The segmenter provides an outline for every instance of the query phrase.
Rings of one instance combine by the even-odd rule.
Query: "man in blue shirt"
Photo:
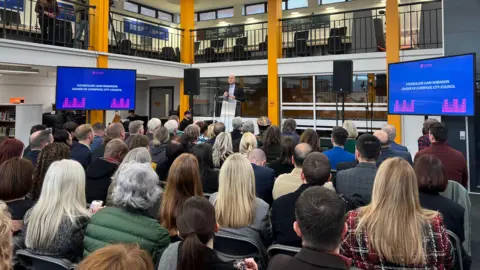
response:
[[[331,168],[332,170],[336,170],[337,164],[345,162],[351,162],[355,160],[354,154],[350,153],[344,149],[344,145],[348,138],[348,131],[341,127],[334,127],[332,131],[332,136],[331,140],[333,145],[333,148],[329,150],[324,152],[324,153],[328,158],[330,162]]]

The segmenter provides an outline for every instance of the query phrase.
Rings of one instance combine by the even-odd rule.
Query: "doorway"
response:
[[[170,112],[173,108],[174,102],[173,104],[174,86],[162,86],[160,87],[151,87],[150,90],[149,118],[158,118],[160,119],[165,118],[169,118]]]

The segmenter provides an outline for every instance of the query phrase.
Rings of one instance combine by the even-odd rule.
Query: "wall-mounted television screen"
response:
[[[388,110],[389,114],[409,115],[439,115],[470,116],[474,116],[475,72],[475,54],[462,55],[420,60],[416,61],[395,63],[389,65],[388,80]]]
[[[57,67],[56,98],[56,106],[57,110],[131,110],[135,109],[136,79],[136,70],[107,69],[97,68],[67,67]]]

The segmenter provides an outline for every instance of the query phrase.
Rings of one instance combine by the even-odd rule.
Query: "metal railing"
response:
[[[154,21],[132,18],[116,12],[110,12],[109,25],[109,52],[119,54],[178,62],[182,61],[181,54],[181,39],[183,36],[183,29],[167,26]]]
[[[2,1],[0,4],[0,38],[24,41],[52,45],[85,49],[89,49],[89,24],[94,18],[94,12],[95,6],[88,6],[88,0],[82,2],[78,1],[64,0],[60,3],[55,0],[16,0],[10,1]]]
[[[376,8],[337,13],[314,15],[305,17],[282,19],[280,28],[282,35],[282,58],[312,56],[334,54],[342,54],[376,52],[386,51],[385,8]],[[408,7],[408,11],[400,12],[400,46],[402,50],[433,48],[442,48],[442,13],[441,8],[414,10]],[[401,5],[402,7],[421,6],[415,3],[411,4]]]
[[[237,61],[259,59],[267,59],[267,38],[268,28],[266,22],[238,25],[231,25],[223,27],[205,28],[192,30],[191,37],[194,48],[195,63]]]

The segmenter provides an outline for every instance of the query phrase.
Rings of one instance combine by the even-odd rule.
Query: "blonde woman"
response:
[[[230,156],[225,162],[220,170],[219,179],[219,192],[211,195],[210,202],[214,205],[217,221],[220,227],[220,234],[246,237],[250,239],[259,247],[268,247],[271,243],[271,232],[267,216],[269,209],[269,205],[262,200],[256,197],[255,178],[252,166],[246,157],[238,153]]]
[[[245,132],[247,133],[244,133],[240,141],[239,152],[240,153],[246,156],[248,156],[248,152],[249,154],[252,150],[257,148],[257,141],[256,136],[249,132]]]
[[[393,265],[399,269],[451,269],[453,265],[452,246],[445,228],[442,216],[437,212],[424,209],[420,207],[417,179],[414,171],[408,162],[400,158],[392,158],[382,163],[377,172],[373,187],[372,200],[369,205],[348,213],[346,224],[348,229],[341,246],[341,254],[352,259],[355,266],[362,269],[386,269]]]
[[[71,160],[61,160],[51,164],[46,173],[41,193],[38,201],[34,207],[27,213],[24,220],[25,244],[28,250],[35,254],[67,259],[73,262],[76,262],[83,257],[83,240],[85,228],[89,219],[89,213],[86,207],[85,184],[85,173],[83,168],[78,162]]]
[[[348,133],[348,138],[344,146],[344,149],[349,152],[354,154],[355,153],[356,145],[356,139],[358,136],[358,132],[356,127],[352,121],[348,120],[343,123],[343,127]]]
[[[8,206],[2,201],[0,201],[0,269],[11,269],[12,263],[12,235],[11,216],[9,212]]]
[[[230,133],[226,132],[221,132],[216,138],[213,147],[212,151],[213,151],[212,155],[215,168],[220,168],[226,159],[232,154],[233,154],[233,146],[231,137]]]
[[[206,142],[207,141],[215,137],[214,130],[214,126],[215,126],[214,124],[210,124],[207,129],[205,137],[207,138]]]

